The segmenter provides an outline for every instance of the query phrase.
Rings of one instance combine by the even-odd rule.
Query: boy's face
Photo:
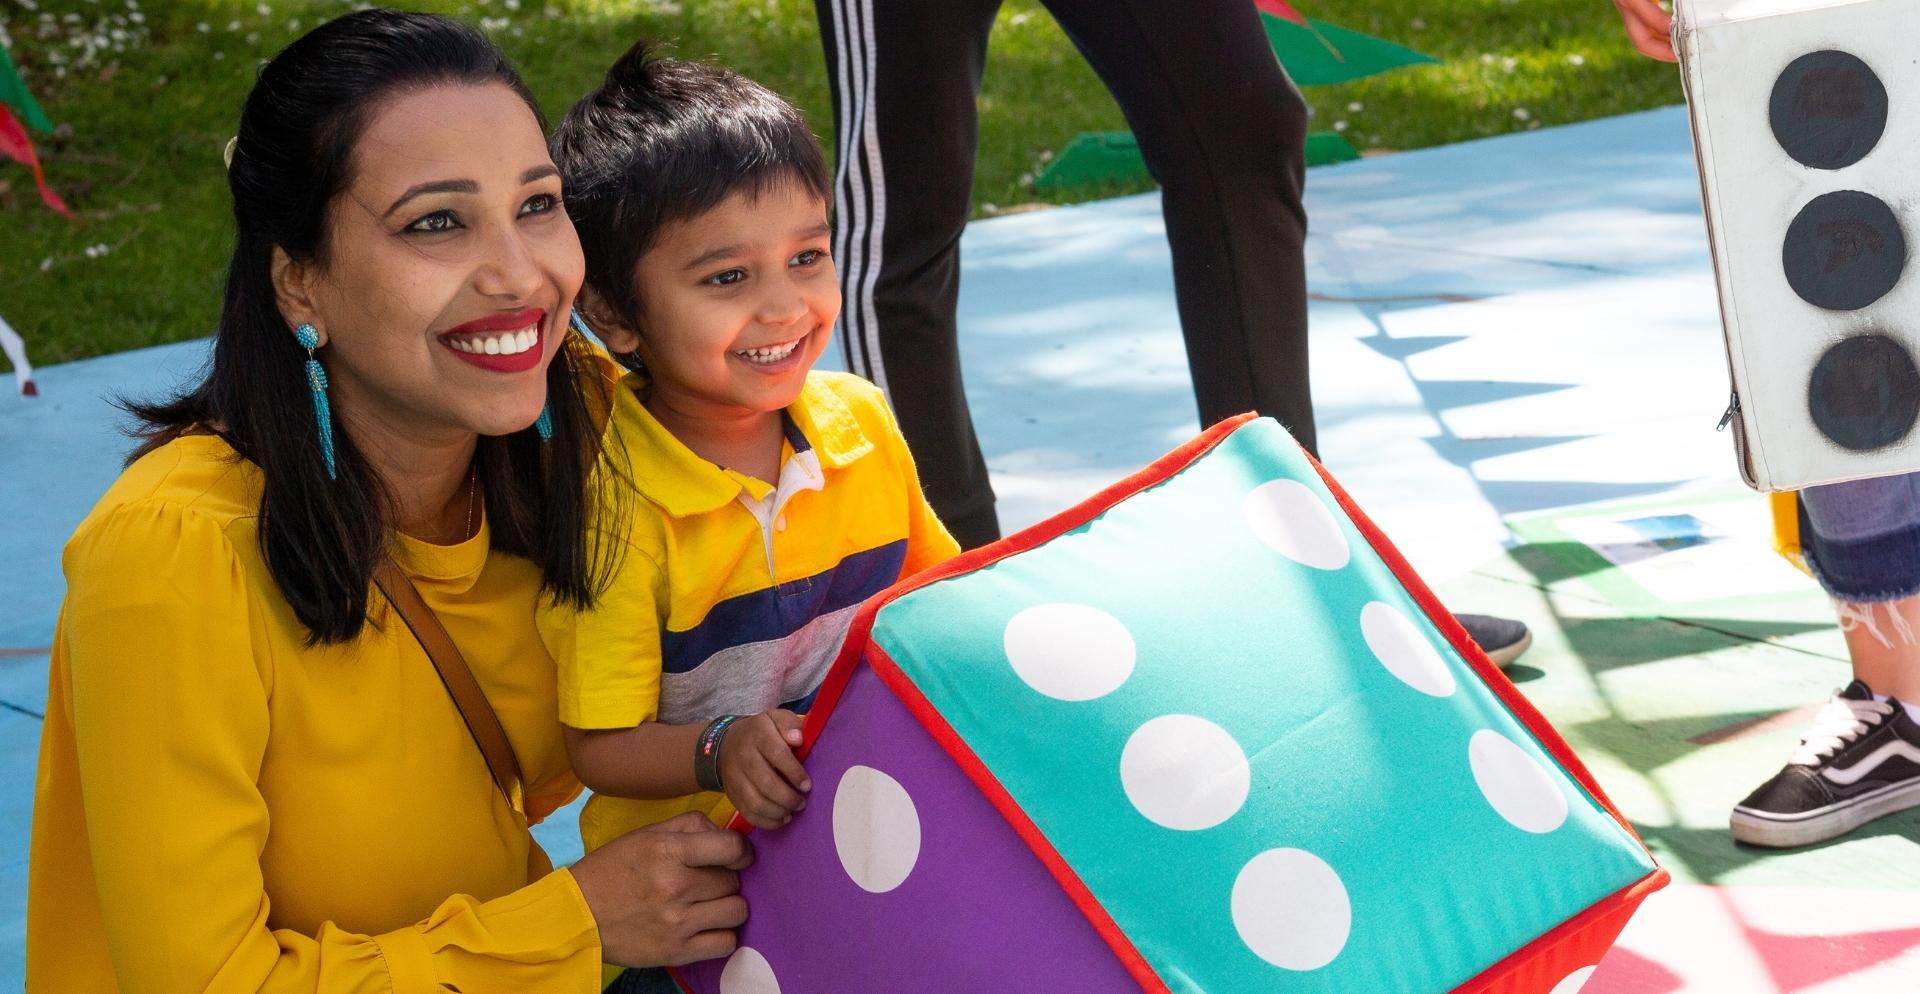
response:
[[[758,193],[738,192],[701,216],[668,224],[636,266],[636,287],[643,322],[637,337],[617,333],[607,340],[612,349],[637,351],[653,381],[650,402],[663,403],[682,417],[729,420],[782,410],[796,401],[807,373],[828,345],[841,304],[841,293],[831,257],[826,205],[797,182],[783,182]]]

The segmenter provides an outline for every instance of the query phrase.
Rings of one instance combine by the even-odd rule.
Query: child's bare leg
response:
[[[1852,664],[1855,678],[1864,682],[1878,693],[1893,696],[1903,701],[1920,704],[1920,634],[1920,594],[1896,601],[1864,604],[1835,601]]]

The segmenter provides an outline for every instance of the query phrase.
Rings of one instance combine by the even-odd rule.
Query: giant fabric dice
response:
[[[1680,48],[1737,404],[1728,413],[1737,430],[1743,475],[1760,489],[1777,490],[1920,469],[1920,330],[1912,319],[1920,305],[1920,278],[1910,278],[1916,216],[1916,170],[1920,170],[1920,64],[1912,57],[1912,32],[1920,0],[1680,0],[1675,4]]]
[[[1069,513],[906,582],[865,605],[808,722],[809,806],[784,830],[754,833],[758,860],[741,881],[752,911],[735,955],[682,970],[681,982],[700,994],[883,994],[1016,991],[1390,994],[1457,991],[1572,994],[1584,981],[1641,899],[1667,878],[1564,743],[1471,643],[1379,533],[1274,421],[1245,419],[1226,423]]]

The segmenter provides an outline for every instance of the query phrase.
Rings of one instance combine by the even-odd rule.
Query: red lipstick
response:
[[[546,312],[536,307],[520,311],[490,315],[461,324],[438,335],[440,342],[457,357],[483,369],[504,373],[524,372],[538,366],[544,352]],[[525,343],[510,333],[532,328],[535,340]],[[495,350],[490,353],[486,350],[490,342]]]

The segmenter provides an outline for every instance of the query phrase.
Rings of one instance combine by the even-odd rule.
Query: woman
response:
[[[595,457],[590,358],[565,330],[584,267],[533,101],[503,57],[472,29],[438,17],[366,10],[318,27],[264,67],[244,109],[228,172],[238,232],[208,378],[171,404],[136,407],[147,443],[65,548],[68,594],[57,634],[34,817],[28,923],[29,990],[597,991],[602,960],[641,967],[725,955],[745,913],[734,874],[749,858],[743,840],[693,819],[629,836],[555,873],[527,829],[576,793],[555,718],[554,673],[532,627],[536,596],[586,602],[596,570],[586,540],[583,476]],[[451,698],[450,656],[463,654],[510,755],[482,751],[484,719]],[[458,651],[426,650],[425,615],[444,625]],[[383,591],[418,588],[423,607],[390,602]]]

